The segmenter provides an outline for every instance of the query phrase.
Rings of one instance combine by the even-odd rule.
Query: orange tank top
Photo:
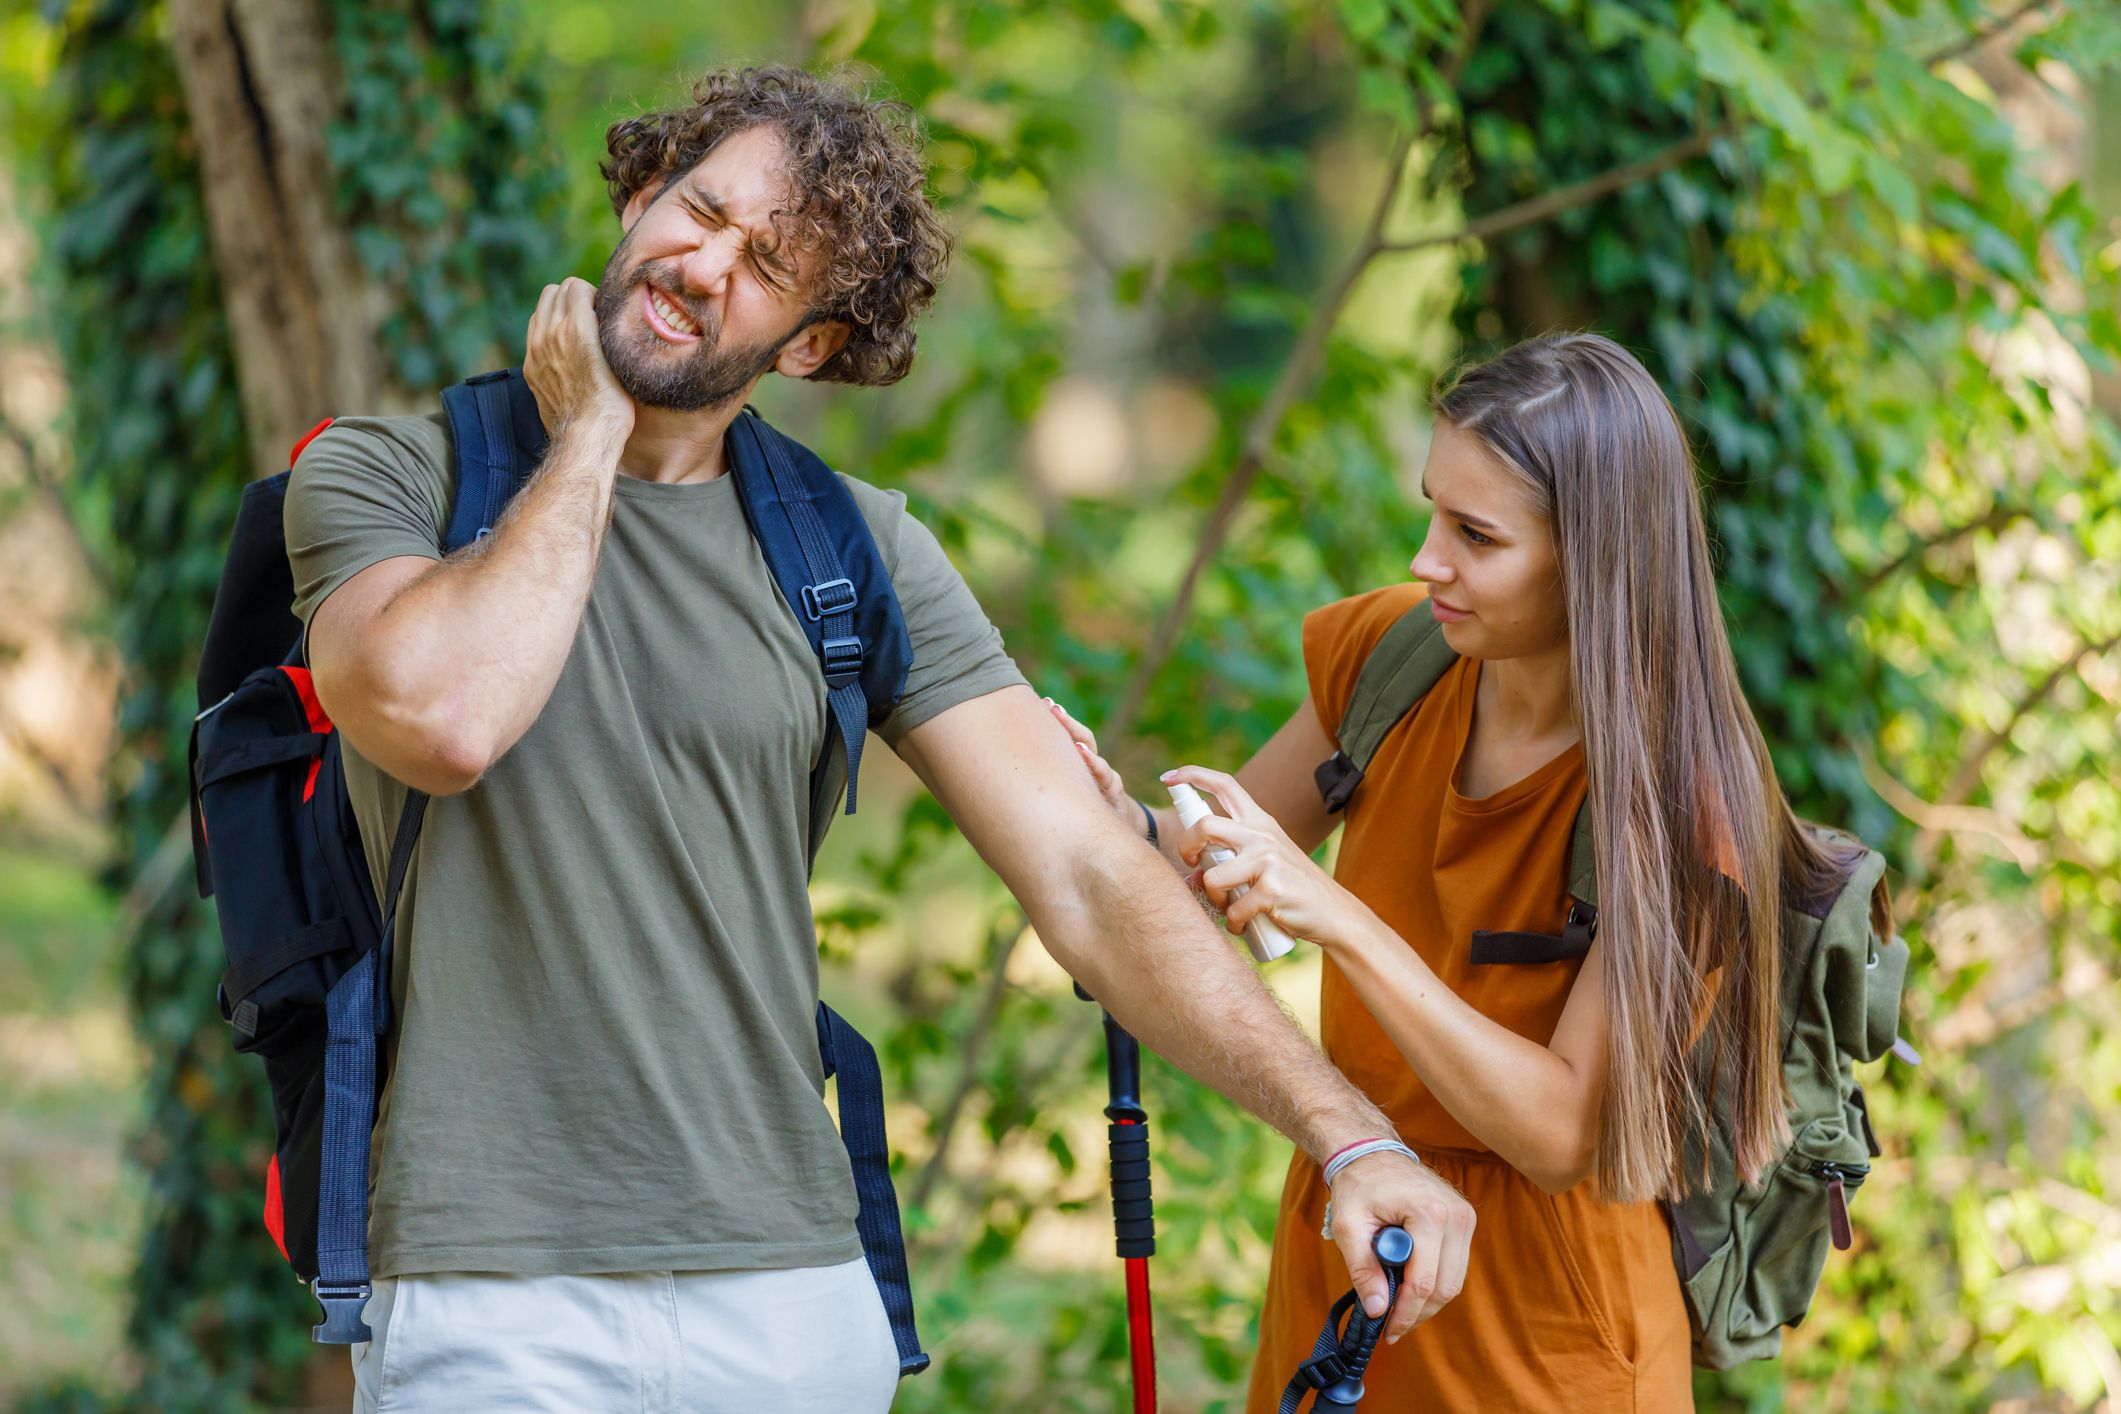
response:
[[[1578,959],[1532,967],[1471,963],[1469,941],[1476,929],[1559,934],[1566,919],[1570,833],[1588,791],[1581,747],[1574,745],[1525,777],[1489,796],[1468,800],[1455,786],[1472,719],[1481,664],[1461,658],[1382,743],[1348,812],[1335,875],[1418,953],[1442,982],[1485,1016],[1542,1045],[1550,1040],[1581,965]],[[1411,1146],[1487,1152],[1428,1090],[1336,968],[1324,969],[1321,1021],[1325,1051],[1346,1076],[1385,1110]],[[1393,586],[1318,609],[1304,621],[1304,650],[1314,705],[1331,732],[1340,722],[1362,665],[1388,628],[1426,594],[1419,584]]]

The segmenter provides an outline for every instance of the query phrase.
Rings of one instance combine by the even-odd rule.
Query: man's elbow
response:
[[[319,697],[354,749],[397,781],[431,796],[456,795],[470,789],[491,768],[499,752],[464,706],[444,698],[404,691],[404,679],[396,679],[397,691],[386,685],[394,680],[385,675],[370,685],[361,682],[331,684],[338,690],[329,692],[320,680]]]
[[[456,795],[468,791],[484,776],[491,764],[491,757],[475,744],[456,737],[443,737],[424,750],[415,749],[384,768],[405,785],[434,797]]]
[[[1049,954],[1069,974],[1090,987],[1099,973],[1107,946],[1147,900],[1143,867],[1148,846],[1139,840],[1120,839],[1069,852],[1070,866],[1017,893]],[[1142,859],[1133,858],[1130,843],[1145,853]]]

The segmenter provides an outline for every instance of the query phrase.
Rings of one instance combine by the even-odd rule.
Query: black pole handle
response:
[[[1124,1259],[1153,1257],[1155,1243],[1146,1112],[1141,1103],[1140,1043],[1107,1012],[1103,1012],[1108,1078],[1108,1137],[1116,1254]],[[1078,996],[1087,1001],[1095,1001],[1079,983],[1074,986]]]
[[[1365,1393],[1362,1377],[1389,1318],[1414,1246],[1410,1236],[1402,1227],[1387,1225],[1373,1236],[1372,1245],[1388,1280],[1385,1314],[1372,1319],[1363,1311],[1357,1293],[1351,1290],[1334,1304],[1312,1356],[1300,1366],[1284,1393],[1281,1410],[1293,1414],[1308,1391],[1318,1391],[1312,1409],[1354,1409]]]

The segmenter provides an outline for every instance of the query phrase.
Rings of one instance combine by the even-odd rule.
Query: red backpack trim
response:
[[[333,731],[333,725],[315,693],[310,669],[282,664],[280,669],[289,677],[301,700],[310,730],[315,733],[325,734]],[[310,765],[302,797],[305,803],[311,800],[322,761],[321,753]]]
[[[278,1155],[274,1154],[266,1170],[264,1207],[262,1215],[265,1227],[285,1260],[290,1260],[285,1240],[284,1217]]]

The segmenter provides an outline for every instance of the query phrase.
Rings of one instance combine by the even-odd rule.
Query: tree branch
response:
[[[1103,731],[1113,741],[1125,737],[1158,671],[1175,646],[1205,567],[1220,547],[1255,478],[1264,467],[1285,416],[1320,364],[1325,345],[1348,299],[1373,259],[1388,248],[1382,237],[1415,144],[1433,132],[1436,108],[1424,93],[1414,128],[1398,138],[1387,161],[1386,173],[1357,246],[1325,294],[1259,408],[1247,424],[1238,459],[1202,529],[1172,602],[1160,619],[1150,643],[1124,687]],[[1462,37],[1441,75],[1443,87],[1454,90],[1486,20],[1488,0],[1476,0],[1466,8]]]
[[[1738,135],[1744,126],[1733,120],[1687,137],[1636,161],[1484,215],[1457,228],[1387,244],[1382,253],[1409,252],[1470,239],[1489,240],[1538,223],[1654,177],[1708,151],[1717,140]],[[1923,68],[1932,68],[1979,48],[2054,0],[2027,0],[2008,13],[1965,34],[1923,60]],[[1866,75],[1854,87],[1868,87],[1871,81]]]
[[[44,775],[71,808],[84,819],[95,820],[101,817],[101,802],[86,794],[75,781],[72,773],[13,713],[0,699],[0,740],[11,742],[20,753]]]
[[[1951,44],[1932,53],[1923,66],[1929,68],[1965,56],[2015,27],[2019,22],[2033,14],[2047,9],[2054,0],[2025,0],[2011,10],[1975,28]]]
[[[0,415],[0,435],[15,448],[27,479],[63,524],[82,563],[101,592],[108,598],[113,594],[113,578],[108,568],[94,550],[66,498],[57,476],[39,455],[27,433],[8,418]]]
[[[188,806],[178,810],[148,860],[144,863],[119,903],[116,913],[118,937],[129,942],[157,911],[179,878],[184,877],[191,850],[191,822]]]
[[[1936,549],[1956,543],[1972,535],[1986,531],[1996,531],[2017,520],[2034,516],[2033,507],[1999,500],[1977,520],[1956,525],[1915,542],[1898,555],[1866,572],[1846,587],[1833,586],[1826,597],[1828,602],[1862,598],[1904,569]]]
[[[1006,970],[1024,930],[1026,919],[1019,908],[1009,907],[991,925],[983,952],[987,976],[977,1012],[959,1047],[959,1069],[955,1085],[935,1124],[935,1146],[923,1165],[911,1192],[911,1207],[924,1208],[944,1173],[958,1120],[972,1090],[977,1087],[979,1057],[990,1036],[1008,988]]]
[[[1871,751],[1860,749],[1856,756],[1866,782],[1892,810],[1916,825],[1923,835],[1971,835],[1994,842],[1990,853],[2006,857],[2029,877],[2038,869],[2043,843],[2022,834],[1996,811],[1972,806],[1932,804],[1884,770]],[[1925,856],[1917,861],[1923,875],[1929,873],[1929,858]]]
[[[2121,632],[2094,644],[2080,638],[2072,650],[2019,700],[2001,728],[1981,734],[1965,753],[1935,801],[1926,801],[1888,773],[1869,751],[1858,751],[1858,761],[1867,782],[1890,807],[1919,827],[1909,851],[1918,874],[1930,874],[1938,844],[1945,835],[1973,834],[1989,839],[2027,875],[2034,874],[2044,854],[2092,871],[2100,866],[2072,842],[2060,836],[2039,841],[2025,835],[1997,811],[1967,805],[1989,761],[2025,719],[2041,707],[2086,656],[2101,657],[2121,647]]]
[[[1964,804],[1978,785],[1987,761],[2009,738],[2018,726],[2033,712],[2038,710],[2086,656],[2100,658],[2121,646],[2121,632],[2094,644],[2079,638],[2072,650],[2018,702],[2003,725],[1995,731],[1983,735],[1961,761],[1938,798],[1938,805],[1953,806]]]
[[[2088,957],[2076,957],[2064,967],[2062,974],[2023,996],[1999,1003],[1988,988],[1978,988],[1927,1030],[1924,1044],[1944,1053],[1961,1053],[1990,1043],[2006,1033],[2033,1022],[2059,1008],[2091,996],[2113,986],[2116,980],[2110,971]]]
[[[1716,141],[1743,131],[1736,120],[1696,133],[1624,166],[1490,213],[1453,230],[1396,242],[1381,241],[1382,222],[1396,194],[1406,153],[1431,130],[1433,110],[1424,97],[1416,132],[1401,138],[1365,237],[1314,316],[1245,434],[1240,455],[1202,530],[1176,593],[1102,729],[1108,739],[1117,740],[1128,732],[1155,676],[1175,646],[1205,566],[1220,547],[1239,508],[1265,462],[1284,415],[1312,371],[1350,293],[1371,260],[1382,254],[1407,252],[1467,239],[1492,239],[1594,201],[1659,174],[1707,152]],[[2004,16],[1977,28],[1925,59],[1929,68],[1978,48],[2053,0],[2026,0]],[[1443,76],[1446,87],[1454,88],[1476,43],[1488,6],[1482,1],[1468,7],[1464,35]]]
[[[1382,246],[1381,254],[1409,252],[1470,239],[1489,240],[1547,220],[1563,212],[1589,204],[1615,192],[1647,180],[1704,153],[1719,139],[1735,136],[1740,129],[1736,123],[1726,123],[1685,138],[1636,161],[1491,212],[1460,227]]]

